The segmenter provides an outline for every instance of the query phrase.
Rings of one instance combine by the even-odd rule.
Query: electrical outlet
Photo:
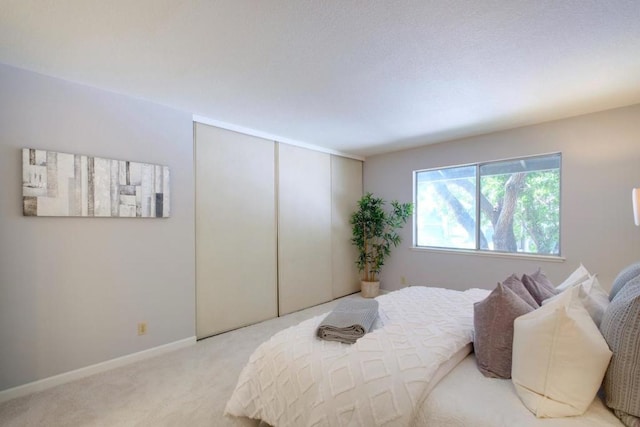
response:
[[[138,335],[145,335],[147,332],[147,323],[145,322],[140,322],[142,323],[138,323],[138,329],[137,327],[138,333]]]
[[[406,277],[405,276],[401,276],[401,283],[402,285],[406,285],[407,283]]]

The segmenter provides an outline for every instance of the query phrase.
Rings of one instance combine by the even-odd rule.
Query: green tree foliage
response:
[[[524,248],[525,252],[532,252],[544,254],[559,254],[559,226],[560,222],[559,213],[559,196],[560,192],[559,183],[559,171],[529,172],[521,197],[521,209],[516,214],[522,226],[518,234],[523,237],[528,236],[531,241],[528,248]]]
[[[542,171],[485,176],[481,177],[481,234],[486,239],[486,235],[492,234],[493,249],[499,251],[545,254],[559,254],[559,170],[546,170]]]

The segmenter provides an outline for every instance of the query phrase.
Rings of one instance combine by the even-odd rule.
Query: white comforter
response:
[[[353,345],[324,341],[315,337],[315,330],[325,315],[313,318],[278,333],[257,348],[242,372],[235,390],[226,407],[225,413],[263,420],[274,426],[411,426],[414,422],[419,408],[426,396],[432,378],[440,366],[472,340],[473,326],[473,303],[484,298],[489,291],[477,289],[462,292],[436,288],[410,287],[377,298],[383,326],[362,337]]]

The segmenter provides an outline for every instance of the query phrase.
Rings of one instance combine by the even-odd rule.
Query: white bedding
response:
[[[420,422],[420,407],[436,379],[439,368],[471,342],[473,330],[473,303],[486,297],[489,291],[477,289],[462,292],[437,288],[410,287],[377,298],[383,325],[361,338],[353,345],[324,341],[315,337],[315,330],[325,315],[313,318],[280,332],[256,349],[240,376],[237,386],[226,407],[225,413],[259,419],[277,427],[296,426],[410,426]]]
[[[525,427],[599,427],[610,426],[623,427],[623,425],[603,403],[599,398],[595,399],[585,414],[577,417],[550,418],[538,419],[522,404],[510,380],[485,378],[478,370],[472,353],[440,381],[425,400],[416,421],[420,425],[438,427],[465,427],[469,426],[480,427],[512,426]]]

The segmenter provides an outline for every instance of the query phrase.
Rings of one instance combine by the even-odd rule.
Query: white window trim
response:
[[[562,254],[562,152],[549,152],[538,154],[500,159],[443,166],[414,170],[412,174],[413,197],[414,213],[413,212],[412,243],[411,250],[418,251],[442,253],[448,253],[477,256],[485,256],[501,258],[510,258],[540,260],[555,262],[564,262],[566,258]],[[476,166],[476,220],[479,220],[479,197],[480,189],[479,182],[481,166],[486,164],[517,160],[540,157],[552,156],[554,155],[560,155],[560,163],[559,204],[560,208],[559,215],[559,234],[558,238],[560,250],[559,255],[550,255],[516,252],[512,253],[506,252],[477,249],[451,248],[430,246],[420,246],[416,245],[417,239],[417,174],[423,172],[452,168]],[[480,228],[478,224],[476,227],[476,246],[479,241]]]
[[[513,253],[493,251],[483,250],[459,249],[430,247],[413,246],[409,249],[418,252],[424,252],[445,253],[457,255],[472,256],[480,256],[498,258],[503,258],[529,260],[533,260],[555,262],[561,263],[566,261],[565,257],[558,255],[540,255],[528,253]]]

